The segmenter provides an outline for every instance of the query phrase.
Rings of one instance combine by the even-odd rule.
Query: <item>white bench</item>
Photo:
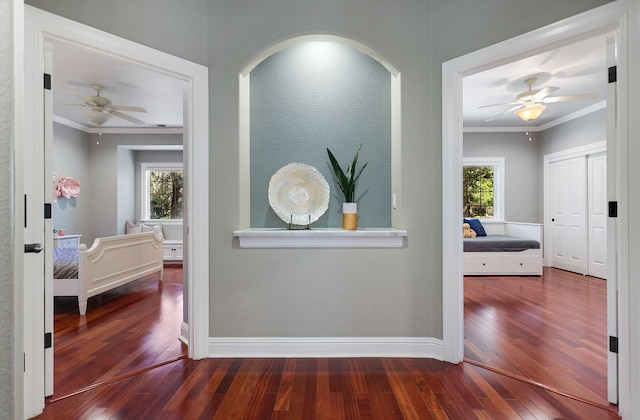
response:
[[[164,239],[163,246],[163,255],[164,261],[183,261],[183,226],[182,222],[166,222],[161,222]]]

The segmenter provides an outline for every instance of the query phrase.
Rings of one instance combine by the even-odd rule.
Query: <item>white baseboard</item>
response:
[[[179,340],[186,344],[188,347],[189,343],[189,325],[184,322],[182,322]]]
[[[214,358],[310,357],[406,357],[444,359],[443,343],[441,339],[417,337],[209,337],[209,357]]]

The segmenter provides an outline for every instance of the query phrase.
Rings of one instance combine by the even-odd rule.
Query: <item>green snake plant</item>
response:
[[[358,172],[356,169],[359,154],[362,144],[361,144],[356,153],[351,164],[347,168],[346,173],[343,171],[332,152],[327,147],[327,152],[333,169],[335,174],[338,185],[343,193],[345,198],[345,202],[351,203],[355,203],[355,195],[356,183],[365,167],[367,166],[368,162],[363,165]]]

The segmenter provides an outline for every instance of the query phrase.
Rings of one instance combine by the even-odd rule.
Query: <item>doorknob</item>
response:
[[[27,253],[39,253],[43,251],[43,245],[40,243],[33,243],[31,244],[25,244],[24,247],[24,252]]]

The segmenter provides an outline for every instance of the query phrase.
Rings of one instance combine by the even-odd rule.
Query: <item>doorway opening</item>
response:
[[[42,71],[45,67],[45,45],[50,41],[59,40],[77,44],[90,49],[179,79],[182,85],[184,126],[183,130],[186,194],[184,221],[185,229],[184,246],[187,257],[184,262],[185,291],[184,296],[187,308],[183,315],[181,336],[188,344],[188,357],[198,359],[208,356],[208,281],[209,277],[208,198],[208,71],[206,67],[170,55],[25,5],[25,109],[29,110],[25,137],[31,144],[25,146],[24,150],[41,151],[21,158],[42,161],[35,165],[41,173],[25,174],[21,179],[25,184],[25,192],[34,197],[46,197],[42,184],[33,191],[35,183],[29,180],[46,179],[43,171],[45,158],[44,151],[45,137],[39,133],[51,133],[51,112],[45,113],[45,88],[42,84]],[[45,374],[52,368],[46,360],[45,350],[28,344],[42,342],[42,335],[45,330],[44,309],[25,311],[25,346],[30,350],[25,359],[25,389],[46,389],[45,383],[52,374]],[[29,306],[28,302],[41,300],[43,279],[37,275],[25,277],[25,289],[30,292],[25,297],[25,308]],[[25,391],[24,411],[29,417],[41,411],[44,404],[44,395]],[[30,223],[28,234],[39,242],[47,244],[52,242],[52,229],[34,229]],[[50,284],[46,289],[51,290]]]
[[[445,360],[456,362],[462,361],[464,354],[464,287],[462,263],[462,243],[459,214],[462,208],[462,195],[461,191],[462,179],[462,81],[464,77],[539,53],[595,36],[615,32],[617,42],[621,36],[618,29],[623,25],[621,15],[613,10],[608,15],[597,9],[575,17],[470,54],[443,64],[443,92],[447,92],[443,97],[443,285],[443,322],[444,352]],[[608,357],[609,401],[617,402],[617,355],[612,355],[610,351]],[[617,320],[618,308],[617,303],[608,298],[608,319]],[[617,277],[609,277],[607,294],[615,296]],[[620,140],[615,132],[607,139],[613,151]],[[607,120],[614,125],[620,122],[608,116]],[[616,181],[610,179],[608,192],[611,193],[611,185],[616,185]],[[616,90],[624,89],[619,80]],[[616,357],[616,364],[611,363],[611,357]],[[611,335],[611,323],[608,328]],[[616,158],[608,155],[608,159]],[[626,168],[618,169],[624,172]]]

